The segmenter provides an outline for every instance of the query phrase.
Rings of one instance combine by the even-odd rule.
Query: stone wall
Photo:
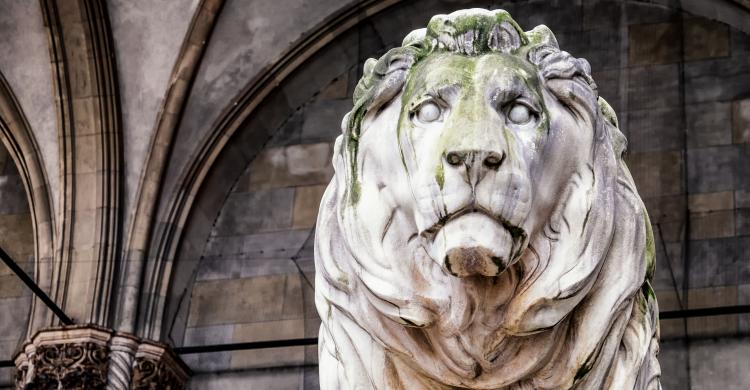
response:
[[[629,79],[627,132],[630,143],[629,165],[649,211],[657,242],[658,272],[655,287],[661,311],[718,306],[729,306],[748,303],[747,291],[750,286],[750,264],[746,255],[750,250],[750,233],[747,228],[748,196],[750,189],[750,147],[747,136],[748,96],[750,92],[750,65],[746,60],[750,52],[750,37],[723,24],[691,16],[681,20],[670,14],[629,26]],[[683,337],[686,330],[690,336],[719,336],[750,332],[746,324],[750,316],[731,316],[662,321],[662,339]],[[658,96],[646,95],[647,91],[654,88],[660,92]],[[679,41],[684,39],[684,48],[680,48]],[[673,46],[662,42],[677,42]]]
[[[313,253],[314,229],[320,200],[333,174],[331,163],[333,140],[340,132],[338,125],[351,104],[348,96],[349,78],[344,74],[334,81],[317,96],[290,117],[265,148],[238,179],[213,228],[197,270],[193,286],[184,345],[193,345],[311,337],[317,337],[319,322],[314,303],[314,266]],[[314,365],[317,361],[317,347],[310,346],[187,356],[186,360],[194,370],[207,372],[226,369],[251,371],[233,376],[232,380],[259,385],[273,378],[279,390],[291,383],[317,384],[317,368],[313,367],[286,370],[276,373],[257,369],[270,367]],[[193,386],[215,386],[221,386],[201,378]]]
[[[32,222],[25,191],[15,165],[5,148],[0,143],[0,246],[28,273],[33,275],[34,241]],[[0,262],[0,360],[10,359],[20,345],[24,338],[31,299],[31,292],[9,268],[4,263]],[[0,387],[12,383],[12,370],[8,368],[0,368]]]

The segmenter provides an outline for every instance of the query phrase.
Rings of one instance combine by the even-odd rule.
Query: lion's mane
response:
[[[316,304],[322,321],[319,348],[322,389],[347,388],[441,388],[458,387],[484,389],[515,388],[589,388],[644,389],[659,388],[657,303],[650,285],[654,267],[654,247],[650,221],[623,159],[626,143],[613,110],[598,94],[587,62],[560,50],[552,32],[543,24],[525,33],[506,11],[467,10],[433,17],[427,28],[410,32],[401,46],[365,63],[363,76],[354,93],[354,108],[342,121],[343,134],[337,139],[334,157],[335,175],[323,198],[316,231]],[[390,225],[405,217],[393,200],[378,191],[391,183],[363,183],[363,134],[385,127],[394,135],[399,122],[386,120],[391,104],[396,106],[413,66],[432,54],[445,52],[477,56],[488,53],[505,53],[521,58],[536,67],[543,89],[559,102],[580,108],[580,130],[589,132],[592,145],[588,161],[578,166],[542,228],[524,237],[516,260],[496,279],[465,283],[437,266],[419,245],[419,237],[371,237],[369,226]]]

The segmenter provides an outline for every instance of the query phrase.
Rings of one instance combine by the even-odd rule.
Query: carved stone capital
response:
[[[97,326],[90,325],[46,329],[39,332],[29,341],[15,357],[16,369],[16,389],[108,389],[117,390],[140,389],[168,389],[173,390],[184,389],[190,374],[189,368],[171,350],[168,345],[142,340],[132,335],[120,333]]]
[[[189,370],[183,361],[166,346],[162,344],[145,341],[140,344],[136,354],[133,369],[133,378],[131,384],[131,389],[136,390],[142,390],[161,389],[172,390],[183,389],[189,377]]]

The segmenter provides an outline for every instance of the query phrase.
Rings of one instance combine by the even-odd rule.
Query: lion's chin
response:
[[[427,250],[431,257],[453,275],[459,277],[482,276],[493,277],[498,275],[504,271],[512,260],[515,245],[513,235],[498,221],[483,213],[477,212],[472,212],[453,219],[446,223],[437,233],[432,241],[425,244]]]

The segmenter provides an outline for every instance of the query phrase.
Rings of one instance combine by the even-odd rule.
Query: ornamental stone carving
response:
[[[140,347],[135,357],[135,363],[133,369],[133,378],[131,388],[133,390],[176,390],[183,389],[188,378],[187,371],[187,367],[183,365],[181,370],[175,367],[177,362],[182,362],[169,349],[165,349],[163,345],[148,342],[144,342]]]
[[[623,159],[626,143],[613,110],[599,95],[587,62],[560,50],[552,32],[543,24],[525,33],[507,12],[473,9],[433,17],[426,28],[411,32],[401,45],[378,59],[369,59],[354,94],[354,108],[343,120],[343,134],[337,139],[334,155],[335,175],[322,200],[316,235],[316,305],[322,321],[319,346],[321,389],[659,389],[657,304],[650,283],[654,268],[654,243],[648,216]]]
[[[16,389],[96,389],[119,390],[165,389],[174,390],[183,389],[189,377],[189,368],[165,345],[141,340],[131,335],[114,332],[105,328],[90,325],[57,328],[41,331],[32,338],[16,356]]]

